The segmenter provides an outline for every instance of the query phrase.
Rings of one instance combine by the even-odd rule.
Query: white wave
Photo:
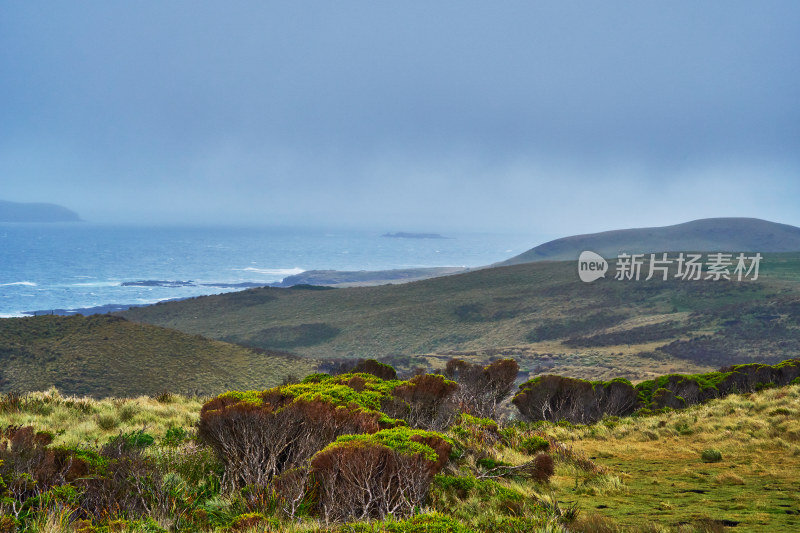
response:
[[[122,282],[116,281],[99,281],[95,282],[90,282],[74,283],[69,286],[76,287],[111,287],[120,286]]]
[[[0,286],[25,286],[34,287],[38,285],[34,282],[26,281],[22,281],[20,282],[16,282],[0,284]]]
[[[297,267],[289,269],[266,269],[251,267],[247,267],[242,269],[234,269],[240,271],[252,272],[254,273],[272,276],[277,276],[284,277],[299,274],[306,270]]]

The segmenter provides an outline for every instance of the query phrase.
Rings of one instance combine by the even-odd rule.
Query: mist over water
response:
[[[134,227],[85,224],[0,224],[0,317],[18,316],[34,311],[87,308],[112,304],[149,304],[164,300],[241,290],[248,284],[265,285],[278,282],[287,276],[314,269],[363,270],[445,266],[482,266],[506,259],[540,243],[542,236],[468,233],[446,233],[447,239],[406,239],[381,237],[383,230],[333,230],[306,228]]]

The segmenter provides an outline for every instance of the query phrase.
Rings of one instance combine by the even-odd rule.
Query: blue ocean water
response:
[[[379,270],[397,268],[447,266],[482,266],[506,259],[542,242],[533,235],[463,233],[446,235],[449,239],[410,239],[381,237],[382,231],[285,228],[181,227],[137,227],[74,223],[70,224],[0,224],[0,317],[22,316],[37,311],[82,309],[113,304],[142,305],[170,299],[241,290],[236,284],[268,284],[278,282],[289,275],[312,269],[357,270]],[[141,281],[178,281],[170,286],[149,283],[129,285],[124,284]]]

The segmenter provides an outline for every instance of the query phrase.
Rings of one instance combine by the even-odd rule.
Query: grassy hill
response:
[[[286,350],[310,358],[353,357],[381,357],[404,369],[416,366],[440,367],[452,356],[483,360],[502,355],[517,358],[524,373],[548,372],[600,380],[620,375],[636,380],[675,371],[700,372],[728,364],[753,361],[776,362],[800,353],[800,254],[765,254],[758,281],[613,280],[615,264],[612,260],[607,277],[588,284],[578,280],[576,262],[539,262],[492,268],[401,285],[321,290],[312,287],[255,289],[133,309],[122,314],[128,319],[263,349]]]
[[[499,264],[507,265],[546,260],[576,260],[582,251],[591,250],[607,258],[614,258],[620,253],[648,253],[662,251],[780,252],[800,252],[800,228],[753,218],[710,218],[664,227],[636,228],[573,236],[547,242]]]
[[[238,346],[155,326],[130,322],[118,317],[97,315],[88,317],[43,316],[0,320],[0,391],[34,391],[56,387],[65,394],[91,395],[95,397],[153,395],[166,391],[196,394],[214,394],[233,388],[262,388],[277,385],[288,374],[305,375],[313,370],[312,361],[278,353],[259,352]]]

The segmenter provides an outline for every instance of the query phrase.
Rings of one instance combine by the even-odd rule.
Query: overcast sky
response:
[[[700,2],[467,2],[379,2],[371,1],[145,2],[76,2],[0,1],[0,200],[60,202],[94,222],[275,224],[373,227],[383,230],[479,230],[564,235],[619,228],[663,225],[716,216],[751,216],[800,226],[800,1]]]

